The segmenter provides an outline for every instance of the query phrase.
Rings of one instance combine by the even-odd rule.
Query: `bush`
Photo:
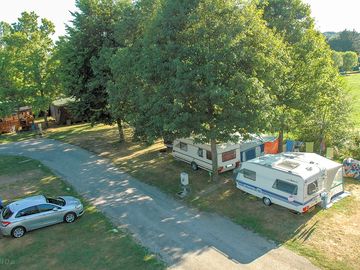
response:
[[[350,136],[350,137],[346,144],[342,148],[337,151],[336,159],[342,160],[350,157],[357,160],[360,160],[360,131],[354,131]]]

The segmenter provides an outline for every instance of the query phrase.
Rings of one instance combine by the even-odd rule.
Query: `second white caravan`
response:
[[[212,162],[211,149],[210,144],[199,144],[195,143],[193,139],[188,138],[184,139],[176,139],[173,144],[173,154],[174,158],[188,163],[190,164],[193,170],[198,170],[196,169],[201,168],[208,171],[212,171]],[[219,173],[235,169],[240,165],[240,148],[239,144],[229,142],[217,145],[218,165],[218,171]]]

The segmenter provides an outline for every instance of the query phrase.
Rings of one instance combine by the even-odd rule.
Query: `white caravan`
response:
[[[212,163],[211,148],[210,144],[199,144],[195,143],[193,139],[188,138],[184,139],[176,139],[173,144],[173,154],[174,158],[191,164],[192,169],[195,170],[201,168],[208,171],[212,171]],[[229,142],[217,145],[218,165],[218,169],[219,173],[227,171],[232,170],[238,167],[240,163],[240,149],[239,144]]]
[[[267,155],[250,160],[242,163],[240,168],[235,171],[236,187],[262,199],[265,205],[277,204],[295,211],[302,213],[306,212],[315,205],[321,202],[322,197],[326,199],[326,204],[329,206],[333,198],[344,192],[343,181],[342,165],[313,153],[284,153],[273,155]]]

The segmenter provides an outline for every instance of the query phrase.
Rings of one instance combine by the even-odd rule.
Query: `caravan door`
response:
[[[304,186],[304,205],[309,205],[309,207],[313,206],[321,201],[320,197],[320,193],[323,191],[324,187],[325,175],[317,175],[316,177],[307,180]]]
[[[332,184],[330,194],[330,198],[332,198],[335,196],[340,194],[344,192],[343,177],[343,172],[342,168],[339,168],[334,178],[334,180]]]

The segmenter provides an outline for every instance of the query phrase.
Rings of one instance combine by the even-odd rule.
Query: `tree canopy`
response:
[[[265,123],[269,93],[269,88],[277,86],[278,78],[281,74],[286,54],[282,43],[266,25],[255,5],[244,2],[240,6],[234,1],[192,1],[188,2],[166,1],[145,32],[139,64],[143,87],[138,94],[141,101],[139,118],[146,118],[148,127],[145,131],[152,137],[160,136],[165,132],[177,137],[187,137],[192,136],[201,141],[211,142],[214,171],[217,172],[216,151],[215,143],[238,138],[233,134],[258,131]]]
[[[129,4],[130,1],[96,0],[77,0],[76,5],[79,11],[73,13],[72,25],[67,27],[67,35],[60,40],[58,44],[62,66],[61,75],[61,80],[67,95],[76,98],[76,102],[75,113],[94,123],[105,123],[110,124],[117,120],[112,117],[110,107],[108,101],[108,94],[106,88],[107,83],[111,78],[111,74],[109,64],[109,56],[112,55],[112,51],[119,46],[115,38],[114,31],[116,22],[121,19],[123,7]]]
[[[331,36],[328,40],[328,42],[332,49],[336,51],[346,52],[347,51],[352,51],[358,53],[356,54],[360,54],[360,33],[356,32],[355,30],[351,31],[347,30],[345,30],[341,32]]]
[[[343,62],[343,57],[341,52],[333,51],[332,52],[332,56],[334,63],[335,66],[340,69],[342,68],[344,63]]]
[[[143,49],[143,44],[144,32],[150,22],[155,15],[160,5],[160,1],[145,0],[137,1],[132,5],[129,5],[124,11],[124,16],[119,20],[115,26],[115,35],[117,43],[122,45],[115,50],[114,56],[112,56],[110,65],[112,73],[112,80],[108,82],[107,87],[111,109],[113,116],[126,122],[132,125],[135,130],[134,138],[137,139],[152,141],[156,137],[149,135],[150,126],[150,119],[155,116],[148,112],[147,105],[143,90],[146,86],[141,74],[143,67],[141,64],[141,57]]]
[[[151,140],[160,137],[175,138],[192,136],[199,141],[212,143],[213,157],[216,157],[215,142],[237,140],[235,134],[263,131],[296,131],[299,138],[309,137],[313,138],[308,129],[303,128],[309,120],[317,124],[318,131],[322,127],[316,139],[318,141],[326,137],[332,140],[331,122],[344,123],[338,111],[346,108],[341,83],[328,46],[322,34],[315,30],[309,7],[301,1],[270,0],[254,3],[247,1],[190,1],[186,2],[170,1],[148,1],[144,0],[135,2],[128,10],[129,16],[117,24],[117,42],[123,44],[112,57],[111,68],[113,75],[113,80],[108,86],[111,108],[145,137]],[[336,106],[337,110],[322,111],[324,106]],[[127,31],[131,26],[132,32]],[[216,159],[214,169],[216,172]]]
[[[345,71],[351,71],[354,67],[358,66],[358,57],[357,53],[356,53],[352,51],[350,51],[342,53],[343,61],[343,67]]]
[[[259,8],[263,9],[264,15],[263,15],[269,27],[273,29],[284,37],[287,42],[294,44],[299,41],[303,34],[304,34],[304,30],[311,29],[314,27],[314,21],[311,16],[310,6],[306,4],[301,0],[293,0],[289,1],[283,0],[260,0],[258,4]]]
[[[38,22],[39,17],[33,12],[23,12],[17,22],[10,25],[2,22],[0,26],[0,91],[0,110],[4,115],[24,105],[32,105],[34,112],[47,111],[52,100],[58,92],[59,88],[54,79],[54,71],[59,62],[51,59],[54,49],[54,45],[51,37],[54,33],[54,27],[53,23],[46,19],[41,19],[41,23]]]
[[[43,110],[48,105],[58,85],[50,82],[60,82],[66,94],[77,99],[76,113],[94,123],[118,124],[120,140],[123,140],[122,123],[126,122],[135,128],[136,137],[150,142],[160,137],[171,139],[190,136],[201,142],[210,142],[212,151],[213,171],[218,172],[216,143],[235,140],[250,133],[265,132],[279,132],[281,142],[283,132],[290,131],[299,138],[313,138],[318,141],[324,140],[335,141],[343,130],[348,105],[344,97],[343,87],[338,75],[339,57],[331,51],[322,34],[315,30],[309,7],[301,1],[271,0],[250,1],[228,0],[196,0],[192,1],[160,0],[76,0],[78,11],[73,14],[73,24],[67,27],[67,34],[59,40],[55,52],[50,37],[54,26],[45,19],[39,27],[36,14],[25,13],[18,23],[10,25],[4,23],[0,24],[0,68],[3,75],[0,79],[1,112],[22,102]]]
[[[287,74],[282,77],[282,87],[275,91],[273,102],[275,109],[275,113],[271,121],[273,129],[279,131],[280,140],[279,149],[282,152],[282,136],[285,131],[290,131],[295,134],[300,138],[305,139],[310,137],[317,142],[323,140],[327,136],[331,144],[331,128],[327,128],[318,133],[318,138],[314,137],[314,132],[309,136],[308,123],[312,121],[315,123],[312,130],[319,130],[319,126],[326,126],[322,124],[325,118],[318,118],[322,115],[332,123],[337,120],[341,125],[343,131],[346,121],[347,104],[342,91],[342,85],[337,69],[334,65],[331,51],[323,35],[315,30],[313,20],[310,16],[310,7],[299,0],[294,1],[278,0],[268,0],[259,2],[264,9],[264,17],[267,21],[269,26],[281,35],[288,46],[291,60]],[[340,115],[338,110],[330,110],[325,113],[317,110],[330,107],[330,99],[335,103],[331,104],[345,110]],[[314,128],[317,123],[318,127]]]

